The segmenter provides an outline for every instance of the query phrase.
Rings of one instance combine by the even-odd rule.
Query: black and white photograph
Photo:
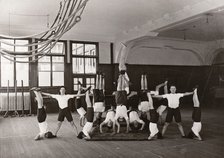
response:
[[[0,158],[224,158],[224,6],[224,0],[0,0]]]

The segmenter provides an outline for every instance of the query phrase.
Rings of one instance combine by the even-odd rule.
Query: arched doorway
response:
[[[218,105],[223,103],[224,101],[224,49],[222,48],[223,49],[219,49],[214,52],[214,56],[210,70],[209,74],[208,83],[209,91],[212,97],[214,97],[210,100],[213,100],[213,105]]]

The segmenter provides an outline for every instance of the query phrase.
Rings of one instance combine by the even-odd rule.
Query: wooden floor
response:
[[[176,126],[173,124],[169,127],[164,140],[142,141],[86,141],[77,139],[74,132],[66,120],[62,126],[62,129],[59,131],[58,138],[50,140],[48,139],[37,141],[32,140],[39,130],[35,116],[18,118],[20,117],[10,118],[11,117],[6,118],[0,117],[0,158],[68,158],[92,158],[103,157],[101,158],[110,157],[138,157],[163,158],[161,157],[170,158],[220,158],[224,157],[224,108],[218,107],[217,109],[213,108],[202,109],[202,121],[203,125],[202,132],[205,141],[199,141],[181,138]],[[188,133],[192,124],[191,119],[191,109],[182,109],[182,116],[185,132]],[[47,120],[51,130],[56,129],[56,124],[57,114],[48,114]],[[77,121],[78,115],[73,113],[73,118]]]

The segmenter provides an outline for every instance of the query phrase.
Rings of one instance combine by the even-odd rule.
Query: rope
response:
[[[52,26],[49,30],[44,32],[44,36],[48,34],[51,30],[52,31],[50,35],[48,35],[48,40],[40,42],[36,42],[36,41],[30,44],[14,44],[7,42],[6,42],[2,39],[0,39],[0,42],[11,46],[18,46],[22,47],[37,46],[37,47],[37,48],[25,52],[21,52],[9,51],[3,48],[0,48],[0,52],[4,58],[6,58],[11,61],[23,63],[27,63],[27,62],[14,60],[10,58],[9,57],[17,58],[27,58],[36,56],[41,54],[40,58],[44,56],[49,53],[50,53],[50,51],[63,34],[69,30],[77,23],[81,20],[81,16],[88,0],[86,0],[81,4],[82,1],[80,1],[75,11],[73,12],[74,9],[77,3],[77,0],[73,2],[71,6],[71,0],[68,1],[67,6],[66,5],[66,0],[64,4],[61,12],[61,8],[62,6],[60,2],[60,8],[57,16],[54,22],[55,23],[58,21],[58,25],[53,27],[54,23]],[[57,20],[59,16],[62,12],[64,14],[60,16],[63,16],[62,20],[58,20]],[[24,37],[16,37],[13,39],[19,39],[24,38]],[[36,51],[38,51],[39,52],[31,55],[29,54]],[[39,60],[39,56],[37,59],[28,62],[32,62]],[[65,18],[68,12],[68,17],[65,20]],[[67,7],[65,11],[64,12],[65,5]],[[56,30],[53,34],[52,30]],[[41,53],[45,51],[47,51],[47,53]],[[16,53],[20,55],[12,55]],[[81,12],[76,16],[79,11]],[[50,42],[54,41],[53,44]],[[69,8],[69,6],[70,7],[70,11]],[[69,10],[69,14],[68,11],[68,9]],[[38,47],[40,45],[42,46]],[[42,33],[38,34],[39,35]],[[50,49],[49,47],[50,44]],[[10,56],[8,57],[5,56]]]
[[[34,62],[38,60],[44,56],[50,53],[50,50],[55,46],[57,42],[63,34],[60,34],[58,39],[53,43],[55,44],[52,44],[48,51],[45,53],[41,53],[39,54],[44,54],[35,59],[27,62],[28,61],[19,61],[11,59],[8,57],[7,57],[3,54],[2,56],[7,59],[13,62],[22,63],[29,63]],[[77,22],[75,21],[71,26],[64,31],[64,32],[72,28]],[[1,55],[2,53],[2,51],[0,51]]]
[[[62,2],[60,2],[60,7],[57,15],[54,21],[50,27],[51,29],[53,27],[58,20],[60,13],[61,15]],[[46,33],[41,37],[39,38],[41,39],[45,38],[44,37],[47,33]]]
[[[70,19],[74,16],[75,16],[76,13],[84,6],[85,6],[85,5],[88,1],[89,0],[85,0],[81,5],[78,9],[77,7],[77,10],[71,15],[59,24],[56,26],[49,29],[50,30],[44,31],[42,32],[37,34],[26,36],[15,37],[11,36],[4,35],[0,35],[0,38],[4,38],[15,39],[21,39],[28,38],[37,37],[45,33],[53,30],[58,27],[58,25],[60,25],[64,23]]]

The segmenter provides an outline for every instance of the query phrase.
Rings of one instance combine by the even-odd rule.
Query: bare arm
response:
[[[132,91],[131,92],[127,97],[128,99],[133,96],[138,94],[136,93],[138,92]]]
[[[142,124],[142,125],[140,129],[141,130],[143,130],[145,125],[145,122],[142,120],[140,120],[139,123]]]
[[[118,128],[117,131],[118,134],[120,131],[120,125],[118,121],[116,119],[115,122]],[[115,126],[115,125],[114,124],[114,126]]]
[[[182,95],[185,96],[193,95],[194,92],[187,92]]]
[[[129,119],[128,118],[124,119],[126,120],[127,128],[126,129],[126,133],[130,132],[129,131],[129,127],[130,129],[129,124]]]
[[[167,80],[165,83],[164,90],[164,94],[168,94],[168,93]]]
[[[48,96],[52,97],[53,94],[42,92],[42,94]]]
[[[155,98],[159,98],[157,99],[162,98],[164,97],[161,95],[154,95],[151,97]]]
[[[103,121],[100,125],[100,133],[103,133],[102,126],[103,128],[103,125],[107,124]]]
[[[167,85],[167,81],[165,81],[165,82],[158,85],[157,85],[155,90],[158,91],[159,91],[160,88]]]
[[[115,122],[117,121],[113,121],[113,133],[117,133],[115,131]]]
[[[71,98],[78,97],[85,96],[85,94],[69,94],[68,96]]]

